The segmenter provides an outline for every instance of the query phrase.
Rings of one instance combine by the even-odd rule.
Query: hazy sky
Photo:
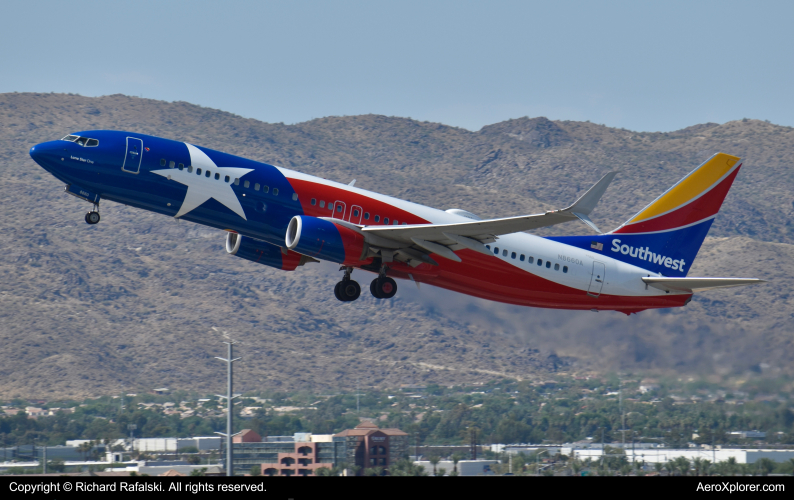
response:
[[[70,92],[90,96],[122,93],[169,101],[186,101],[269,122],[294,123],[328,115],[383,114],[440,122],[474,130],[491,123],[522,116],[583,120],[642,131],[669,131],[708,121],[721,122],[748,117],[794,127],[794,1],[633,1],[629,2],[501,1],[304,1],[80,2],[31,2],[4,2],[0,35],[0,91]]]

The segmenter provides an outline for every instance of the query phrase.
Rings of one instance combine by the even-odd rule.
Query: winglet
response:
[[[591,213],[611,182],[617,174],[617,171],[612,171],[605,175],[572,205],[564,210],[574,213],[577,217],[583,220],[583,222],[588,223],[582,217],[582,215],[587,216]]]

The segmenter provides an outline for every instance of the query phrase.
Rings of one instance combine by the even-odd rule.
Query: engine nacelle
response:
[[[288,226],[285,241],[287,248],[305,255],[341,264],[350,265],[360,262],[365,249],[365,241],[363,235],[345,226],[335,224],[327,220],[309,216],[294,216]]]
[[[225,246],[227,253],[254,262],[287,271],[292,271],[308,262],[314,261],[313,259],[289,250],[285,254],[281,247],[276,246],[269,243],[242,236],[236,233],[227,233]]]

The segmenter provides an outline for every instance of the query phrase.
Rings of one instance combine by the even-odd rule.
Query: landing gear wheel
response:
[[[88,212],[85,216],[85,222],[91,225],[97,224],[100,220],[100,216],[99,212],[94,211],[90,211],[92,212]]]
[[[355,280],[344,280],[337,283],[335,287],[335,296],[342,301],[353,301],[359,298],[361,291],[360,285]]]
[[[377,288],[377,283],[378,279],[376,278],[371,282],[370,287],[371,294],[376,298],[380,299],[381,298],[378,293]]]
[[[383,299],[388,299],[393,297],[397,291],[397,284],[391,277],[380,277],[373,281],[371,285],[371,290],[376,298]]]

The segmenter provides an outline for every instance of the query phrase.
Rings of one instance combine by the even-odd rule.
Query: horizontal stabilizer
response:
[[[708,290],[718,288],[725,288],[765,283],[765,280],[753,278],[719,278],[697,277],[681,277],[677,278],[665,277],[642,277],[641,279],[649,286],[666,291],[692,292]]]

